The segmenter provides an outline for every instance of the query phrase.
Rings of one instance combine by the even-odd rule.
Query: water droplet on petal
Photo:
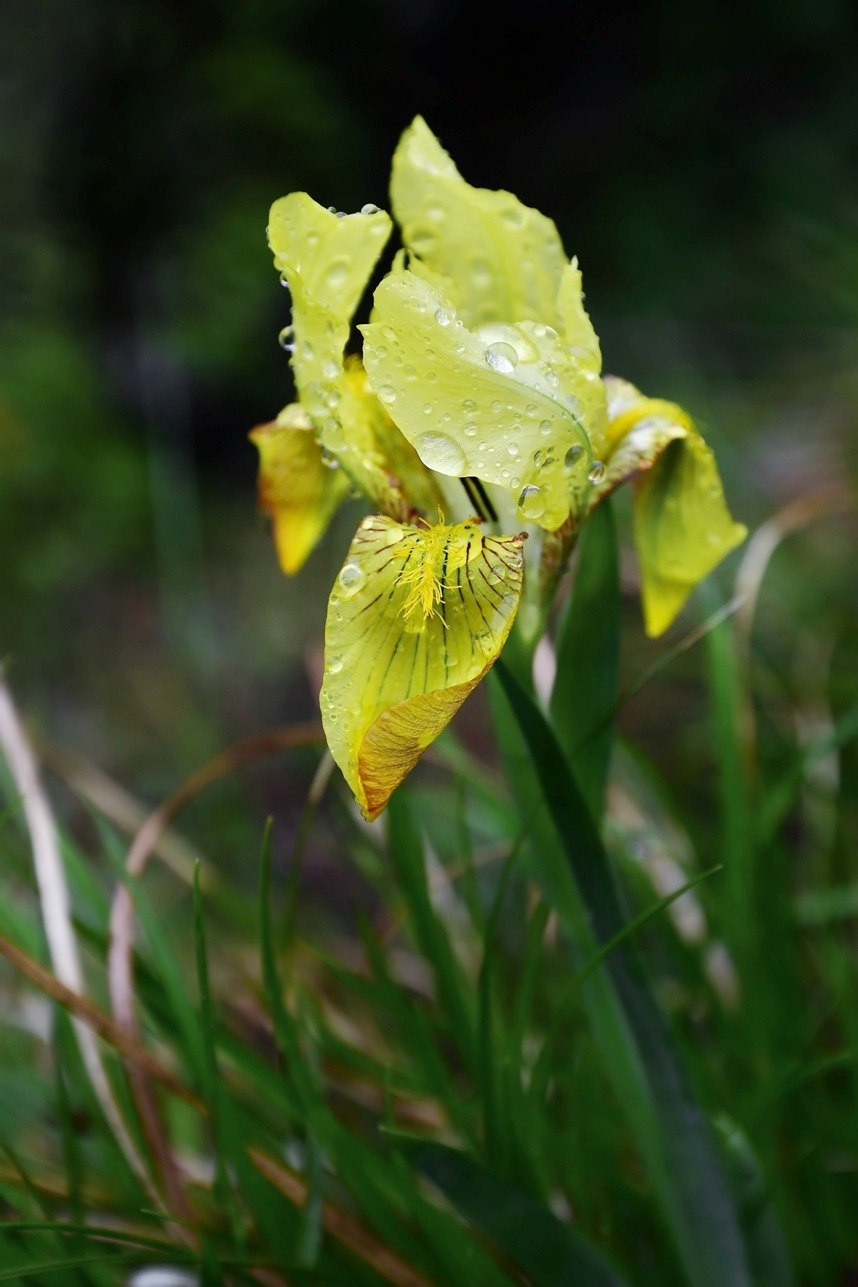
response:
[[[576,443],[569,448],[564,459],[564,466],[567,471],[571,471],[581,459],[584,453],[584,447],[580,444]]]
[[[462,404],[462,410],[467,414],[471,414],[477,410],[477,403],[472,399],[465,399]]]
[[[366,203],[361,208],[360,213],[363,215],[373,215],[379,212],[379,207],[372,203]]]
[[[359,592],[366,580],[366,574],[358,564],[350,561],[342,569],[338,578],[338,582],[341,594],[346,598],[351,598]]]
[[[513,457],[517,456],[519,453],[519,447],[518,443],[514,442],[510,442],[507,448],[508,454]]]
[[[443,308],[439,307],[436,311],[435,316],[436,320],[440,326],[445,327],[449,326],[452,320],[452,318],[449,312]]]
[[[539,426],[541,434],[546,437],[550,436],[552,431],[552,425],[550,420],[546,419],[541,421]]]
[[[328,359],[323,365],[322,371],[325,378],[329,380],[336,379],[340,372],[340,368],[336,361],[332,359]]]
[[[337,457],[330,451],[326,448],[322,449],[321,459],[323,466],[329,469],[337,469],[340,467],[340,463]]]
[[[285,272],[281,272],[279,280],[281,285],[288,289],[289,287],[289,283],[288,278]]]
[[[419,436],[415,444],[416,449],[421,458],[428,467],[448,476],[462,476],[466,470],[467,460],[463,449],[455,439],[444,433],[435,431],[425,433]]]
[[[332,262],[328,268],[326,275],[326,281],[329,288],[335,289],[341,286],[345,281],[350,270],[350,265],[348,260],[344,259],[340,259]]]
[[[588,475],[589,481],[594,484],[600,483],[605,474],[605,464],[598,460],[593,462]]]
[[[522,490],[518,499],[518,508],[523,518],[527,521],[536,521],[545,513],[545,500],[540,488],[535,485],[526,485]]]
[[[381,401],[386,404],[392,404],[396,399],[396,391],[391,385],[382,385],[378,391],[378,396]]]
[[[464,434],[469,437],[474,437],[477,433],[477,425],[473,422],[468,422],[464,428]]]
[[[518,355],[515,349],[511,345],[504,342],[499,342],[489,345],[485,352],[485,361],[495,371],[502,374],[511,374],[518,362]]]
[[[341,672],[343,668],[343,661],[341,657],[338,656],[329,658],[326,668],[329,674],[335,675]]]
[[[429,402],[425,402],[423,406],[423,413],[427,415],[432,414],[434,408],[433,403]]]
[[[294,346],[292,342],[294,334],[294,328],[291,324],[282,328],[278,336],[278,342],[282,348],[288,351],[294,351]]]
[[[393,526],[388,529],[385,536],[385,541],[386,545],[391,546],[400,542],[404,537],[404,532],[402,528],[398,526]]]

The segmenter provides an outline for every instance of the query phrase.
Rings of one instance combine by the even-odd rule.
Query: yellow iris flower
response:
[[[376,818],[394,790],[498,657],[513,625],[531,644],[543,628],[554,587],[586,515],[622,482],[634,480],[633,512],[646,632],[657,636],[669,626],[696,584],[747,534],[729,515],[713,454],[681,407],[644,396],[625,381],[602,376],[600,345],[584,307],[578,261],[567,261],[555,224],[508,193],[472,188],[420,117],[404,133],[393,159],[391,201],[404,245],[375,291],[371,320],[360,328],[362,356],[346,356],[353,316],[393,228],[390,216],[371,205],[350,216],[323,209],[304,193],[290,194],[273,205],[268,232],[276,266],[292,295],[293,327],[280,337],[290,354],[299,400],[251,435],[260,451],[260,505],[271,514],[280,564],[288,574],[302,566],[344,496],[357,489],[377,512],[361,522],[329,600],[321,710],[329,746],[367,818]]]

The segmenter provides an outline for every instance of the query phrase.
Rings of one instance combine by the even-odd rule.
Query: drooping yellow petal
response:
[[[468,184],[420,116],[403,134],[394,156],[391,183],[391,202],[407,248],[448,283],[445,292],[467,325],[471,327],[493,322],[518,322],[528,319],[558,327],[557,294],[566,259],[555,223],[507,192],[475,188]]]
[[[746,538],[747,527],[733,521],[727,508],[713,452],[695,431],[671,443],[656,463],[637,483],[634,499],[634,523],[635,541],[641,570],[644,617],[647,633],[654,637],[666,630],[679,612],[696,584],[711,572],[726,555]]]
[[[275,544],[281,566],[288,575],[297,572],[327,528],[335,510],[348,491],[348,483],[340,470],[326,465],[309,416],[299,404],[292,404],[282,411],[276,421],[258,426],[249,435],[259,451],[260,463],[258,488],[260,508],[271,516]]]
[[[494,324],[470,331],[435,287],[411,271],[388,274],[375,292],[375,322],[363,327],[364,360],[373,388],[427,467],[450,477],[475,477],[512,492],[521,522],[532,522],[552,531],[569,515],[571,495],[585,484],[591,449],[584,416],[604,424],[605,393],[601,379],[580,367],[553,329],[540,323]]]
[[[476,522],[418,528],[375,515],[361,522],[330,598],[325,635],[325,676],[320,701],[328,746],[367,818],[372,820],[497,658],[514,620],[522,589],[523,536],[499,538],[484,536]]]
[[[634,479],[633,509],[635,541],[640,565],[645,629],[652,638],[669,628],[695,586],[748,534],[744,525],[734,522],[727,507],[714,455],[682,408],[663,400],[646,398],[630,383],[613,379],[606,381],[609,391],[609,456],[605,477],[590,497],[590,507],[627,479]]]

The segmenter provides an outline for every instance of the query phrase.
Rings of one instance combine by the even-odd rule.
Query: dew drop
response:
[[[363,215],[373,215],[379,212],[379,207],[373,203],[366,203],[361,208],[360,213]]]
[[[433,413],[434,406],[432,402],[425,402],[422,409],[424,414],[429,415]]]
[[[418,454],[428,467],[448,476],[461,476],[466,468],[467,462],[465,454],[459,443],[449,435],[438,431],[421,434],[415,444]]]
[[[294,346],[292,342],[294,334],[294,328],[291,324],[281,329],[278,336],[278,342],[282,348],[288,351],[294,351]]]
[[[337,457],[332,452],[325,448],[322,450],[321,459],[323,466],[332,470],[340,468],[340,463]]]
[[[324,377],[329,380],[336,379],[340,371],[339,365],[332,359],[328,359],[324,364],[322,370]]]
[[[464,427],[464,434],[469,437],[474,437],[477,433],[477,425],[473,422],[468,422]]]
[[[343,285],[348,275],[350,268],[349,261],[345,259],[340,259],[332,262],[327,271],[326,276],[326,281],[329,288],[335,289]]]
[[[513,457],[518,456],[519,452],[519,447],[518,443],[514,442],[510,442],[507,447],[508,454]]]
[[[285,272],[281,272],[279,280],[281,285],[288,289],[289,287],[289,283],[287,275]]]
[[[550,436],[552,431],[552,425],[550,420],[546,419],[541,421],[539,426],[541,434],[546,437]]]
[[[593,462],[588,475],[589,481],[594,484],[600,483],[605,474],[605,466],[603,462],[597,460]]]
[[[524,519],[530,521],[537,521],[545,513],[545,500],[540,487],[533,485],[526,485],[522,490],[518,499],[518,507]]]
[[[359,592],[366,580],[366,574],[358,564],[350,561],[341,569],[338,580],[341,593],[344,598],[351,598]]]
[[[393,526],[388,529],[385,535],[385,544],[391,546],[400,542],[404,537],[404,532],[402,528],[398,526]]]
[[[449,312],[443,308],[439,307],[436,311],[435,316],[436,320],[440,326],[445,327],[449,326],[452,320],[452,318]]]
[[[386,404],[392,404],[396,399],[396,391],[391,385],[382,385],[378,391],[378,396],[381,401]]]
[[[584,453],[584,447],[580,444],[576,443],[571,446],[566,453],[564,460],[564,466],[567,471],[573,470],[576,465],[580,460]]]
[[[462,410],[467,414],[471,414],[477,410],[477,403],[472,399],[465,399],[462,404]]]
[[[326,668],[329,674],[336,675],[342,671],[343,667],[343,661],[341,657],[336,656],[329,659]]]

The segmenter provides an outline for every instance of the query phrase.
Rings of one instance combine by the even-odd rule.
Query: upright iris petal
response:
[[[566,260],[555,223],[538,211],[522,204],[514,194],[472,187],[460,175],[454,163],[420,116],[404,133],[393,158],[391,182],[392,207],[408,250],[445,282],[448,296],[467,327],[496,322],[538,321],[559,329],[557,295]]]
[[[572,492],[586,481],[591,443],[581,420],[581,397],[590,400],[595,388],[604,403],[602,384],[580,368],[554,330],[541,323],[492,324],[475,332],[468,329],[433,286],[413,272],[390,273],[375,292],[375,321],[364,328],[364,362],[374,389],[428,468],[450,477],[475,477],[510,492],[518,508],[518,522],[533,522],[551,531],[568,517]]]

